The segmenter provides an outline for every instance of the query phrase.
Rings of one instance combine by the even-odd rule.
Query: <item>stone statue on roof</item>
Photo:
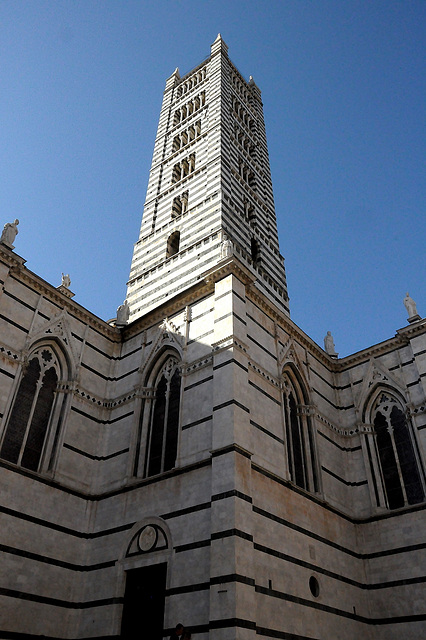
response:
[[[127,300],[124,300],[123,304],[120,305],[117,309],[117,313],[116,326],[122,326],[128,323],[130,311]]]
[[[408,315],[408,321],[411,322],[418,320],[420,317],[417,311],[416,303],[415,302],[410,296],[408,292],[407,292],[405,297],[403,301],[407,311]]]
[[[71,282],[69,274],[66,274],[62,273],[62,277],[61,286],[62,286],[68,289],[70,288]]]
[[[327,334],[324,339],[324,346],[325,350],[329,355],[333,357],[337,357],[339,355],[338,354],[335,349],[334,341],[330,331],[327,331]]]
[[[12,250],[14,248],[13,243],[18,233],[17,225],[19,224],[19,220],[15,218],[14,222],[5,224],[0,239],[0,243],[3,244]]]

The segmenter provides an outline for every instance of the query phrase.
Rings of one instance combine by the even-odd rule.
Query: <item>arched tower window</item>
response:
[[[176,462],[178,440],[181,379],[179,365],[177,359],[173,357],[169,357],[158,374],[154,383],[154,399],[152,404],[146,449],[145,476],[147,477],[167,471],[173,468]]]
[[[409,423],[398,400],[389,393],[381,391],[373,406],[372,415],[377,448],[377,453],[387,504],[390,509],[394,509],[422,502],[425,498],[425,492],[418,457],[417,449]]]
[[[315,461],[314,446],[309,408],[306,402],[306,393],[293,371],[288,370],[284,372],[283,386],[284,414],[289,472],[292,482],[303,489],[316,492],[318,488],[318,484]]]
[[[251,253],[251,258],[253,263],[256,264],[259,262],[260,254],[260,250],[258,241],[254,238],[252,236],[251,241],[251,246],[250,244]]]
[[[178,231],[174,231],[169,237],[167,241],[166,258],[169,258],[175,255],[179,252],[180,242],[180,232]]]
[[[36,472],[41,469],[43,455],[47,452],[52,420],[52,416],[54,412],[58,380],[61,376],[60,363],[54,350],[49,346],[42,346],[33,352],[24,368],[23,372],[9,416],[0,449],[0,457],[5,460]]]

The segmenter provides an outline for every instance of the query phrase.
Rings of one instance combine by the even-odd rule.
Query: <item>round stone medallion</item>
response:
[[[145,552],[151,550],[154,546],[156,542],[157,533],[154,527],[149,525],[142,530],[139,536],[139,546],[141,550]]]

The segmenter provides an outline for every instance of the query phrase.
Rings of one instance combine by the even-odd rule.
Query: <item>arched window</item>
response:
[[[154,399],[152,403],[146,450],[145,477],[155,475],[170,470],[175,466],[177,453],[179,421],[181,379],[179,365],[177,359],[173,357],[169,357],[158,373],[154,385]]]
[[[169,237],[167,241],[166,258],[169,258],[175,255],[179,252],[180,242],[180,232],[178,231],[174,231]]]
[[[390,509],[394,509],[422,502],[426,498],[419,464],[416,444],[413,438],[409,424],[400,404],[389,392],[381,392],[374,403],[372,414],[377,448],[377,452],[387,504]]]
[[[318,491],[318,485],[315,461],[314,446],[309,408],[305,401],[306,395],[302,387],[293,372],[289,370],[284,372],[283,386],[284,414],[289,472],[292,482],[301,488],[311,491]]]
[[[61,376],[61,366],[55,351],[49,346],[45,345],[35,350],[24,367],[22,376],[9,416],[0,449],[0,458],[37,472],[42,466],[43,456],[47,454],[51,423],[55,405],[56,393],[58,380]],[[54,443],[51,442],[50,451]]]

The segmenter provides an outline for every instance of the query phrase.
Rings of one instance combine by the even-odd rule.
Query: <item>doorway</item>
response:
[[[145,637],[151,640],[163,640],[163,628],[166,582],[167,563],[163,563],[127,571],[121,631],[121,638],[127,640],[139,639]]]

